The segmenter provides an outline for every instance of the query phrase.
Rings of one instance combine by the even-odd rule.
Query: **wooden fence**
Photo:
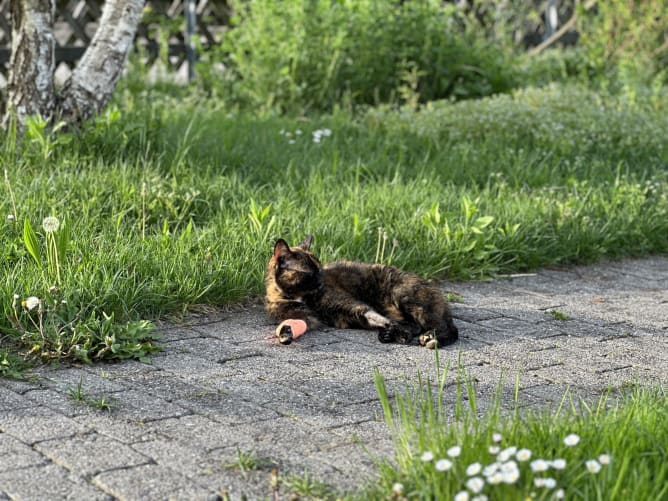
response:
[[[158,59],[161,44],[167,45],[170,70],[181,71],[185,65],[186,59],[184,0],[149,0],[146,5],[143,21],[138,30],[135,43],[147,56],[147,65],[154,65]],[[55,54],[57,67],[56,72],[56,80],[64,80],[84,52],[96,31],[104,0],[57,0],[57,4],[54,31],[56,42]],[[229,22],[230,10],[225,0],[193,0],[196,8],[196,20],[195,33],[204,47],[220,43],[224,31]],[[9,13],[10,0],[0,0],[0,85],[4,85],[7,75],[11,49],[11,21]]]

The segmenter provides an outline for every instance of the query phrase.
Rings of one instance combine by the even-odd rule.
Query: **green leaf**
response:
[[[474,226],[480,229],[484,228],[491,224],[495,217],[491,216],[480,216],[482,217],[478,217],[474,223]]]
[[[56,246],[58,254],[59,259],[62,260],[66,252],[69,240],[69,225],[64,220],[61,225],[59,230],[56,235]]]
[[[42,261],[39,252],[39,246],[38,242],[37,237],[28,218],[26,218],[24,222],[23,240],[26,247],[31,256],[32,256],[39,267],[43,266],[42,265]]]

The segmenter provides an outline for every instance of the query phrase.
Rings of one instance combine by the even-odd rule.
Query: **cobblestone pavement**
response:
[[[258,304],[239,311],[190,318],[187,324],[161,326],[165,349],[148,365],[135,362],[77,367],[40,368],[37,382],[0,380],[0,499],[32,500],[108,500],[212,499],[226,491],[233,500],[245,495],[250,499],[270,498],[269,470],[276,464],[281,474],[305,474],[344,490],[354,490],[374,476],[373,460],[359,443],[365,443],[372,455],[390,457],[392,449],[371,375],[377,367],[395,391],[419,372],[434,373],[434,352],[417,346],[380,345],[374,332],[330,330],[308,333],[290,346],[280,346],[271,337],[273,329]],[[443,284],[444,290],[457,292],[464,300],[452,306],[462,341],[440,351],[441,360],[457,362],[458,358],[477,382],[479,403],[485,406],[505,375],[504,405],[512,406],[515,378],[519,372],[519,399],[522,406],[546,406],[559,401],[568,386],[576,393],[593,399],[604,389],[638,381],[664,386],[668,380],[668,259],[657,257],[606,263],[595,266],[546,270],[533,274],[511,276],[488,282]],[[77,391],[100,405],[100,398],[112,405],[111,411],[75,400]],[[244,469],[229,467],[234,463],[248,466]]]

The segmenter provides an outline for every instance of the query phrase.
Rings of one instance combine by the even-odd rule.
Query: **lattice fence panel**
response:
[[[139,27],[135,43],[136,48],[145,56],[145,63],[151,66],[163,66],[168,62],[170,72],[183,74],[186,56],[184,40],[184,0],[153,0],[147,2],[142,23]],[[56,79],[61,82],[65,80],[80,58],[94,35],[104,2],[103,0],[57,0],[56,18],[54,25],[54,33],[56,41]],[[225,30],[228,25],[231,12],[226,0],[196,0],[197,25],[196,32],[203,47],[207,47],[220,43]],[[5,86],[11,50],[11,21],[9,13],[9,0],[0,0],[0,86]],[[168,55],[167,60],[159,57],[162,48]]]

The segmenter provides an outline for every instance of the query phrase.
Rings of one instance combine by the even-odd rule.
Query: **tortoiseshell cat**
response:
[[[417,275],[386,265],[344,261],[337,261],[323,266],[310,250],[312,239],[311,235],[297,247],[290,248],[282,238],[275,243],[273,254],[267,266],[265,278],[266,292],[266,308],[270,316],[279,323],[289,319],[305,320],[308,329],[313,329],[321,323],[338,328],[357,328],[373,330],[377,329],[379,341],[384,343],[393,342],[407,344],[418,335],[420,344],[429,348],[450,344],[458,339],[458,330],[452,320],[447,303],[440,292]],[[291,330],[287,325],[281,328],[279,338],[282,343],[287,344],[292,341]]]

